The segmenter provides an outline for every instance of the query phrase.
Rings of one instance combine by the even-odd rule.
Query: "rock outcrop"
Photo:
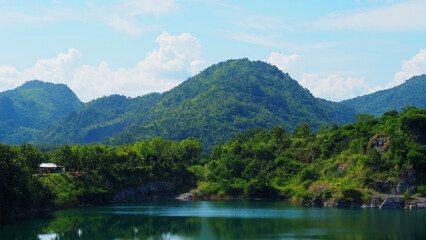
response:
[[[400,197],[388,197],[390,198],[386,198],[380,206],[379,208],[382,209],[404,209],[405,207],[405,199],[404,199]]]
[[[379,206],[372,202],[368,204],[366,203],[365,203],[360,207],[364,209],[367,208],[375,209],[379,208]]]
[[[370,141],[368,147],[368,151],[373,148],[375,148],[378,152],[382,153],[386,153],[388,149],[389,145],[389,142],[390,138],[384,135],[380,134],[376,134]]]
[[[182,179],[176,178],[171,178],[171,179],[156,181],[147,183],[137,187],[125,189],[120,191],[115,194],[111,201],[112,203],[116,203],[131,202],[149,200],[159,200],[168,198],[173,196],[175,192],[182,184]]]
[[[189,192],[190,193],[185,193],[181,194],[177,197],[175,199],[184,201],[193,200],[194,198],[194,197],[193,193]]]
[[[403,178],[398,182],[394,191],[394,194],[400,195],[405,193],[407,190],[409,194],[415,194],[417,191],[415,184],[416,177],[416,173],[414,169],[412,167],[408,172],[406,177]]]
[[[317,207],[322,207],[324,205],[323,200],[319,197],[314,197],[309,204],[310,206]]]

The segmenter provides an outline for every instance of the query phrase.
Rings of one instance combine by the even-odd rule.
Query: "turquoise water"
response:
[[[45,218],[25,221],[0,226],[0,239],[133,239],[284,239],[426,239],[426,210],[382,210],[313,208],[294,205],[287,202],[271,201],[164,201],[160,202],[144,202],[136,204],[81,208],[54,212]]]

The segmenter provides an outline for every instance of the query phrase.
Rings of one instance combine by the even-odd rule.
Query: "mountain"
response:
[[[97,141],[115,134],[112,138],[104,139],[105,143],[115,144],[128,143],[143,139],[150,139],[157,136],[167,139],[180,140],[190,137],[201,139],[206,148],[231,139],[242,132],[248,129],[261,127],[269,129],[276,125],[284,126],[288,131],[292,131],[300,122],[309,122],[313,129],[317,129],[323,125],[342,122],[341,116],[335,116],[328,106],[337,106],[337,103],[320,101],[311,95],[309,91],[303,88],[294,80],[274,66],[261,61],[251,61],[245,59],[227,61],[212,66],[167,92],[160,94],[151,94],[136,98],[127,98],[116,95],[95,100],[89,103],[83,108],[69,114],[43,131],[37,142],[51,143],[70,142],[68,143]],[[345,117],[353,120],[356,113],[350,109]]]
[[[338,125],[343,125],[349,123],[353,123],[355,119],[355,117],[357,113],[354,109],[348,106],[344,105],[340,103],[334,102],[319,98],[317,98],[318,101],[325,106],[328,112],[332,117]]]
[[[29,141],[37,132],[51,124],[70,112],[80,108],[84,105],[70,89],[65,84],[56,84],[44,82],[38,80],[29,81],[17,88],[0,93],[0,142],[12,144],[20,143],[24,141]]]
[[[138,123],[140,116],[158,100],[161,95],[157,93],[152,93],[141,97],[133,98],[117,95],[113,95],[106,97],[99,98],[88,103],[83,107],[70,113],[45,129],[39,137],[35,139],[35,142],[46,143],[88,143],[98,141],[103,138],[112,136],[113,134],[124,130],[129,127]]]
[[[426,75],[419,75],[411,78],[404,83],[393,88],[380,91],[370,94],[339,102],[354,109],[358,112],[371,114],[379,118],[384,113],[393,110],[401,110],[401,108],[411,105],[420,108],[426,108]]]

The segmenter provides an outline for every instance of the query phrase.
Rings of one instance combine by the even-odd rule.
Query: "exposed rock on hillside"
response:
[[[389,142],[390,138],[386,136],[379,133],[380,134],[376,134],[370,141],[368,147],[368,152],[373,148],[375,148],[378,152],[382,153],[386,153],[388,149],[390,141]]]
[[[148,183],[134,188],[130,188],[122,190],[115,194],[111,202],[114,203],[133,202],[137,201],[152,200],[158,200],[167,198],[173,196],[173,194],[182,184],[182,179],[176,178],[166,180],[162,180]]]
[[[379,208],[382,209],[401,209],[405,208],[405,199],[404,199],[400,197],[391,197],[386,199],[385,199],[383,203],[381,204]]]

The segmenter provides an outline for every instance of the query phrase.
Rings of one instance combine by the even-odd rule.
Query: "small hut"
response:
[[[39,165],[40,173],[59,173],[64,172],[65,169],[61,166],[57,165],[54,163],[42,163]]]

